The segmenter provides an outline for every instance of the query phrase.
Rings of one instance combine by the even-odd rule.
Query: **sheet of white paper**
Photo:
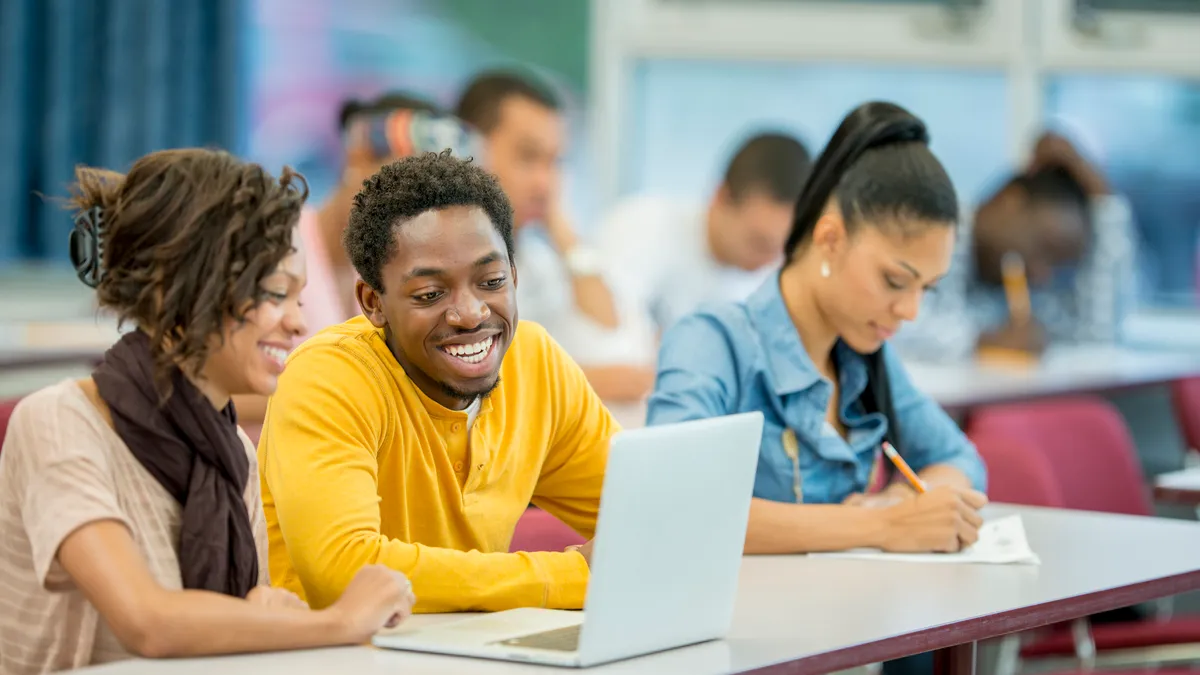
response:
[[[873,549],[856,549],[839,552],[815,553],[809,555],[821,557],[853,558],[926,563],[991,564],[1040,564],[1040,559],[1030,548],[1020,515],[1011,515],[985,522],[979,531],[979,539],[973,546],[956,553],[891,553]]]
[[[1200,468],[1191,468],[1162,474],[1156,477],[1156,485],[1164,488],[1186,490],[1200,490]]]

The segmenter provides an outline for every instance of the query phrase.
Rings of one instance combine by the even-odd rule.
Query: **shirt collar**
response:
[[[780,395],[803,391],[821,380],[821,376],[806,351],[784,303],[780,287],[780,272],[775,272],[746,300],[751,320],[762,339],[767,361],[775,383],[775,392]]]

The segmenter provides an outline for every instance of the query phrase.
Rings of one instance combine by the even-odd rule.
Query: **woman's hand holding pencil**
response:
[[[978,512],[987,502],[986,496],[974,490],[939,484],[926,492],[882,510],[884,529],[879,542],[879,548],[892,552],[956,552],[978,540],[978,530],[984,521]]]

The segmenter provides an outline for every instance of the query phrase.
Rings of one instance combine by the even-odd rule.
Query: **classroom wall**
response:
[[[580,230],[588,232],[608,207],[598,196],[595,149],[589,148],[589,97],[595,5],[587,0],[265,0],[179,1],[168,11],[145,5],[146,20],[169,27],[152,40],[125,39],[145,23],[128,5],[123,12],[56,13],[62,2],[4,2],[5,53],[0,80],[10,113],[0,124],[0,147],[10,161],[1,163],[0,214],[0,273],[33,259],[63,269],[69,220],[32,193],[61,194],[74,163],[87,162],[122,168],[143,152],[181,144],[216,143],[277,168],[286,162],[308,175],[318,201],[338,176],[335,113],[347,95],[369,96],[393,88],[413,89],[449,106],[466,80],[481,68],[522,63],[537,70],[562,92],[569,105],[571,148],[566,163],[566,202]],[[965,68],[946,63],[897,65],[863,58],[729,58],[700,50],[687,57],[635,55],[619,116],[627,120],[617,146],[620,195],[652,191],[705,200],[737,140],[765,126],[791,130],[818,151],[845,110],[868,98],[888,98],[911,108],[929,121],[935,145],[967,205],[977,203],[1012,168],[1014,72],[998,66]],[[1200,214],[1200,83],[1187,66],[1166,64],[1162,70],[1117,70],[1099,55],[1090,68],[1049,73],[1037,98],[1045,123],[1067,122],[1133,202],[1142,246],[1142,296],[1154,305],[1197,306]],[[177,75],[200,51],[216,45],[234,61],[223,65],[221,82]],[[172,38],[179,26],[195,24],[197,16],[208,29],[188,31],[199,47]],[[103,13],[106,32],[130,50],[105,47],[94,30]],[[203,120],[229,133],[183,133]],[[214,103],[216,92],[240,92],[236,104]],[[100,105],[91,100],[100,92],[122,104]],[[100,111],[81,118],[76,109]]]

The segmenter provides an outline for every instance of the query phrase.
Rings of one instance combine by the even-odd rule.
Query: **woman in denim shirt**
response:
[[[933,400],[916,390],[886,343],[903,322],[914,320],[923,294],[947,273],[954,248],[957,201],[950,178],[930,150],[923,121],[893,104],[875,102],[862,105],[845,118],[818,160],[798,202],[783,268],[745,302],[705,308],[677,322],[663,337],[655,392],[649,401],[648,424],[660,424],[758,410],[766,417],[746,546],[746,553],[789,553],[871,547],[894,551],[954,551],[975,541],[985,499],[985,467],[973,446]],[[902,478],[875,492],[891,473],[880,451],[883,440],[890,441],[930,488],[919,496]]]

